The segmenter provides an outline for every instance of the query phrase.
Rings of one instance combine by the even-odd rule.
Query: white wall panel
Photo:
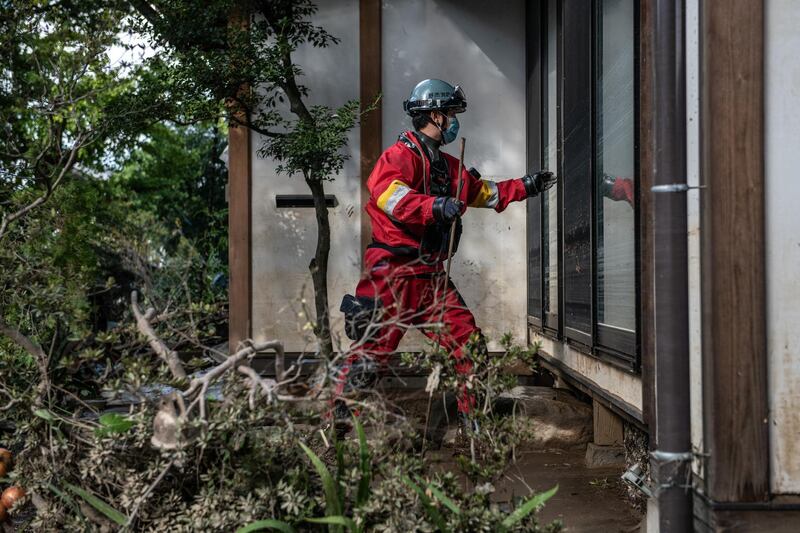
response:
[[[475,0],[384,0],[383,5],[383,144],[389,147],[403,130],[411,129],[410,119],[403,113],[402,104],[416,83],[425,78],[439,78],[464,87],[468,102],[467,112],[459,116],[461,135],[467,138],[465,165],[476,167],[486,179],[503,180],[525,174],[525,46],[524,2],[516,0],[499,4]],[[525,204],[517,202],[500,215],[491,210],[471,209],[465,214],[463,238],[453,264],[453,279],[486,335],[495,341],[505,332],[512,332],[520,343],[526,338]],[[402,347],[409,349],[419,346],[420,336],[410,336]],[[457,141],[444,150],[458,157]],[[493,341],[489,348],[498,349]]]
[[[702,336],[700,241],[700,189],[692,189],[687,194],[689,310],[690,382],[691,438],[692,446],[697,450],[703,451],[702,346]],[[700,95],[699,76],[700,61],[699,22],[699,0],[689,0],[686,4],[686,71],[687,143],[687,183],[691,186],[700,185],[700,159],[699,114]],[[692,465],[696,474],[701,475],[701,463],[699,455]]]
[[[300,316],[303,297],[313,313],[313,294],[308,265],[314,253],[316,242],[316,223],[313,208],[289,209],[276,209],[275,198],[276,194],[310,194],[309,190],[301,176],[291,177],[277,174],[274,162],[256,156],[263,139],[256,135],[252,142],[253,157],[252,216],[253,335],[257,340],[277,338],[285,341],[287,351],[315,350],[316,346],[312,332],[301,328],[306,320]],[[294,60],[305,71],[299,81],[310,88],[309,105],[320,104],[337,107],[359,96],[358,2],[354,0],[322,0],[317,2],[319,9],[313,20],[333,35],[341,39],[341,43],[325,49],[303,47],[295,53]],[[332,250],[329,268],[329,292],[334,333],[342,333],[341,317],[337,309],[342,295],[353,290],[360,274],[360,206],[359,131],[358,127],[351,132],[347,149],[350,159],[335,180],[326,184],[326,192],[337,196],[341,205],[329,210],[332,236]]]
[[[800,196],[800,180],[797,173],[800,165],[800,48],[800,3],[795,0],[772,0],[766,3],[765,55],[766,125],[765,145],[766,151],[767,301],[770,402],[771,489],[777,493],[800,493],[800,374],[800,212],[797,207]]]

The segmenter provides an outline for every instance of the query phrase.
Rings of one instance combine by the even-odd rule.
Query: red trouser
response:
[[[473,334],[481,335],[473,315],[451,280],[444,288],[444,271],[420,274],[398,273],[394,267],[385,263],[376,265],[371,271],[369,276],[361,280],[356,289],[356,296],[373,298],[381,302],[383,308],[380,327],[369,340],[360,345],[353,345],[353,352],[347,359],[341,370],[336,395],[342,394],[351,365],[362,356],[373,358],[380,366],[385,367],[391,354],[396,350],[406,330],[412,327],[419,327],[428,338],[435,340],[457,360],[455,367],[458,374],[470,374],[473,362],[464,354],[464,346]],[[459,412],[468,413],[476,401],[464,388],[458,399]],[[443,323],[445,327],[441,331],[433,326],[438,323]]]

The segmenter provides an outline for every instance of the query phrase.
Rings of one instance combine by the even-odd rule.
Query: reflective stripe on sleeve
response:
[[[387,188],[379,197],[377,201],[378,207],[391,217],[397,204],[412,190],[409,187],[399,180],[393,180]]]
[[[499,201],[499,194],[497,185],[495,182],[488,180],[481,180],[482,184],[480,191],[469,205],[470,207],[487,208],[492,208],[496,207]]]

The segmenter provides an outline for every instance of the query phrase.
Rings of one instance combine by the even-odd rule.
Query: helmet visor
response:
[[[464,92],[460,85],[455,85],[453,93],[450,99],[444,107],[450,108],[454,108],[458,114],[459,113],[464,112],[467,104],[466,97]]]

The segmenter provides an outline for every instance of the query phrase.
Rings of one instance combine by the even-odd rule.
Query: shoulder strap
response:
[[[422,157],[418,146],[407,136],[405,132],[399,135],[398,141],[401,142],[414,152],[418,157]]]
[[[431,163],[429,156],[424,148],[420,149],[423,144],[422,141],[416,133],[411,131],[401,133],[397,140],[405,145],[422,160],[423,168],[423,180],[424,194],[430,194],[430,187],[429,185],[430,177],[426,171],[426,169],[430,167]],[[417,142],[412,141],[408,136],[407,132],[414,136]]]

